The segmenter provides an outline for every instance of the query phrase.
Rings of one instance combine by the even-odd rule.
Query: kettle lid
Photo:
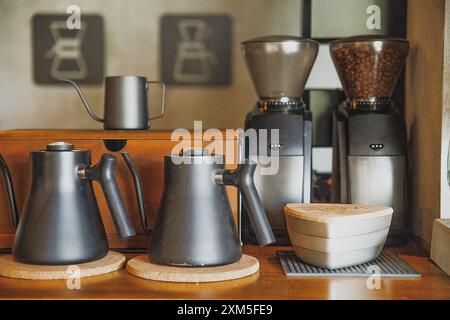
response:
[[[194,148],[192,149],[182,149],[179,154],[180,156],[191,157],[195,157],[199,156],[202,157],[206,157],[210,156],[210,154],[208,150],[203,148]]]
[[[182,149],[177,155],[176,153],[165,156],[165,158],[175,164],[205,164],[210,165],[215,163],[218,164],[224,164],[224,155],[217,155],[213,153],[210,153],[207,149],[203,148],[188,148],[186,149]]]
[[[60,142],[55,142],[48,144],[46,150],[49,151],[73,151],[74,149],[74,145],[66,142],[58,141]]]

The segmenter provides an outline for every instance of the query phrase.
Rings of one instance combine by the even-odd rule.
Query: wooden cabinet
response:
[[[92,162],[96,163],[103,153],[110,152],[105,145],[105,141],[118,140],[126,140],[126,145],[121,151],[128,152],[136,164],[141,177],[145,203],[148,213],[148,219],[152,227],[159,208],[159,203],[163,187],[163,163],[164,155],[169,155],[178,141],[171,141],[171,132],[131,131],[91,131],[69,130],[13,130],[0,132],[0,152],[7,163],[13,178],[19,211],[21,211],[27,194],[29,177],[29,152],[33,150],[44,149],[48,143],[59,141],[71,142],[76,148],[90,149],[92,153]],[[111,248],[146,248],[148,239],[141,229],[138,216],[138,210],[132,177],[124,161],[118,152],[111,152],[117,156],[118,162],[116,176],[119,188],[135,228],[138,233],[135,237],[121,241],[117,235],[102,192],[100,186],[94,182],[94,187],[110,244]],[[4,181],[0,178],[0,248],[10,248],[13,242],[14,234],[9,209]],[[229,148],[224,151],[227,157],[227,167],[232,168],[236,166],[238,153],[237,135],[232,135],[225,141]],[[237,217],[237,190],[227,186],[234,216]],[[211,137],[206,134],[204,137],[196,136],[192,138],[206,147]]]

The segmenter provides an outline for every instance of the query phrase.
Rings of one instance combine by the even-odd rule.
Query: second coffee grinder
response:
[[[402,71],[409,48],[409,42],[403,39],[391,38],[379,36],[357,36],[334,41],[330,43],[330,51],[347,99],[336,110],[334,114],[333,133],[333,198],[334,202],[393,206],[394,211],[387,244],[402,244],[407,240],[406,197],[407,178],[406,173],[406,152],[407,146],[405,124],[397,106],[396,108],[391,97]]]
[[[257,136],[258,144],[250,143],[247,139],[245,154],[246,158],[258,157],[258,165],[254,177],[255,185],[269,219],[277,244],[289,244],[289,239],[285,224],[283,209],[284,205],[291,202],[302,203],[309,203],[311,195],[311,178],[312,130],[311,115],[302,98],[306,82],[318,52],[318,42],[311,40],[293,36],[271,36],[253,39],[243,42],[241,47],[242,53],[259,99],[251,112],[246,115],[245,130],[253,128],[258,134],[267,130],[269,136],[272,129],[279,129],[279,143],[272,143],[270,135],[265,144],[261,144],[261,136]],[[242,207],[241,224],[241,235],[244,243],[256,243],[256,237],[249,220],[247,212]],[[278,153],[278,169],[275,174],[270,169],[263,172],[270,164],[268,160],[276,149]]]

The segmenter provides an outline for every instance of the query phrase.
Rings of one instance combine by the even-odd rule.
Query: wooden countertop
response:
[[[275,254],[276,250],[285,250],[289,247],[273,247],[261,248],[254,246],[244,246],[244,252],[257,257],[261,265],[259,273],[243,279],[224,282],[204,284],[188,284],[166,283],[140,279],[128,274],[124,269],[107,275],[81,279],[81,290],[67,290],[65,281],[35,281],[11,279],[0,277],[0,299],[450,299],[450,277],[443,272],[427,257],[426,253],[419,251],[413,244],[405,247],[388,249],[397,253],[421,273],[423,277],[415,279],[381,279],[381,289],[368,290],[366,284],[366,278],[352,278],[348,277],[336,278],[287,278],[284,274],[278,259]],[[126,256],[133,257],[133,253]]]

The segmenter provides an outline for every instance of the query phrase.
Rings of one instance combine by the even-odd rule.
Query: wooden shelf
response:
[[[428,259],[424,252],[419,252],[413,244],[402,248],[388,249],[397,253],[421,273],[422,278],[412,279],[391,278],[381,280],[381,289],[368,290],[366,284],[367,278],[353,278],[347,277],[337,278],[287,278],[284,274],[276,254],[276,250],[284,250],[290,247],[271,247],[261,248],[254,246],[244,246],[244,252],[257,257],[261,263],[260,273],[238,280],[205,284],[186,284],[168,283],[144,280],[128,274],[124,269],[107,275],[81,279],[81,290],[67,290],[65,281],[37,281],[17,280],[0,277],[0,299],[180,299],[450,299],[450,278]],[[135,254],[127,254],[129,259]]]
[[[147,139],[158,140],[171,140],[172,130],[99,130],[77,130],[55,129],[19,129],[15,130],[0,130],[0,140],[52,140],[56,139],[79,140],[93,140],[116,139],[145,140]],[[218,131],[203,131],[200,137],[197,133],[194,138],[199,139],[203,138],[208,141]],[[225,139],[226,136],[226,130],[219,130]],[[228,138],[237,139],[237,132]],[[191,135],[195,132],[189,131]]]

